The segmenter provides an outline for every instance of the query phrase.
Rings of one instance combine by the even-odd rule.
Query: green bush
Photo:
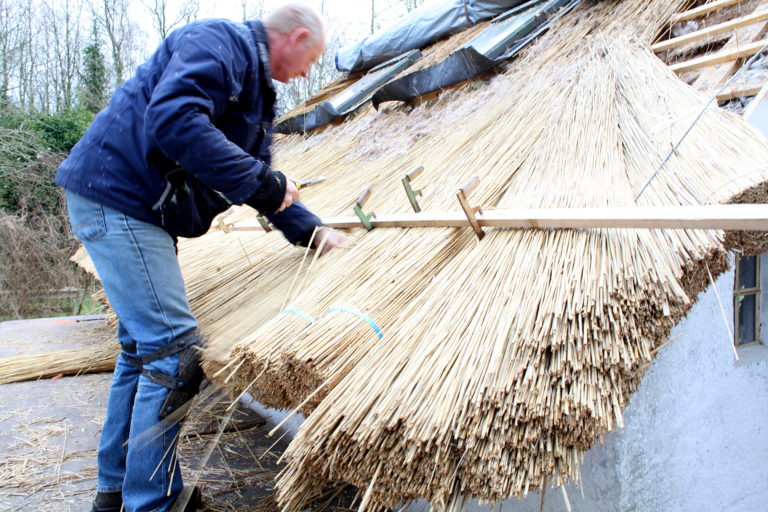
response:
[[[90,284],[68,259],[78,245],[70,230],[62,191],[54,182],[56,171],[66,154],[82,136],[94,115],[83,108],[66,110],[52,114],[0,111],[0,237],[3,241],[0,257],[3,264],[0,270],[0,318],[15,318],[59,313],[61,301],[48,299],[57,296],[62,290],[79,289],[79,300],[73,303],[78,307],[66,308],[68,313],[78,313],[85,290]]]
[[[54,182],[56,170],[65,155],[82,136],[94,114],[82,109],[71,109],[51,114],[35,113],[27,114],[6,111],[0,114],[0,208],[6,212],[32,216],[42,213],[58,214],[61,206],[60,192]]]
[[[83,135],[86,129],[93,119],[94,114],[83,108],[63,110],[52,114],[38,114],[32,123],[31,129],[39,133],[50,152],[68,152],[78,141]]]

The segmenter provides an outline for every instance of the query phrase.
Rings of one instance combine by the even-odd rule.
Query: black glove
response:
[[[282,172],[273,170],[267,170],[262,185],[256,192],[246,199],[244,203],[255,209],[262,215],[270,215],[276,213],[284,201],[287,181],[285,176]]]

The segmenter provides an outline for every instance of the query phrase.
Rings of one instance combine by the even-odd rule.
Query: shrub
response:
[[[61,302],[49,299],[65,288],[75,288],[83,291],[91,289],[91,281],[68,260],[79,244],[71,233],[62,192],[54,183],[55,172],[66,153],[81,136],[90,119],[90,114],[77,111],[66,111],[55,115],[6,113],[0,115],[0,239],[4,241],[0,246],[0,316],[13,318],[54,314],[62,310]],[[78,313],[76,303],[66,308],[71,312]]]

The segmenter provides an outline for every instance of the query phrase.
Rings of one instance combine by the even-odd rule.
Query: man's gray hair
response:
[[[309,37],[306,44],[311,47],[324,43],[324,25],[322,19],[315,9],[305,4],[295,3],[288,3],[271,12],[264,22],[266,29],[282,35],[287,35],[299,28],[306,28],[309,32]]]

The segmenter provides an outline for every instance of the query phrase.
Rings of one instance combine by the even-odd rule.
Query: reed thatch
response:
[[[374,230],[312,272],[287,306],[318,319],[314,324],[299,315],[279,314],[243,338],[232,357],[229,375],[239,390],[247,388],[267,405],[297,407],[311,414],[287,452],[289,464],[281,479],[279,501],[285,510],[298,510],[328,482],[342,480],[367,488],[366,505],[382,507],[421,496],[442,506],[461,494],[497,501],[542,486],[546,477],[557,485],[578,477],[578,455],[621,422],[621,411],[669,330],[689,309],[697,293],[726,267],[722,232],[616,230],[546,231],[494,230],[478,244],[466,230],[432,229],[402,231]],[[387,126],[386,113],[372,114],[308,139],[285,139],[278,151],[279,160],[330,180],[315,192],[331,199],[319,207],[325,214],[338,214],[340,193],[350,199],[365,185],[374,185],[373,211],[407,211],[408,205],[397,178],[414,164],[425,164],[423,210],[454,207],[453,193],[470,174],[479,173],[483,183],[475,194],[477,204],[529,208],[723,203],[767,180],[765,140],[739,119],[714,108],[706,112],[639,199],[634,198],[706,104],[706,100],[681,82],[642,45],[677,6],[669,2],[605,3],[576,11],[540,42],[512,69],[477,92],[460,92],[416,113],[416,126],[426,117],[435,129],[408,143],[411,126]],[[367,322],[338,306],[363,311],[384,331],[381,340]],[[628,19],[638,22],[641,32],[625,26]]]
[[[298,408],[310,415],[286,453],[288,465],[279,482],[279,501],[284,510],[297,511],[329,482],[347,481],[367,490],[362,507],[383,508],[421,496],[442,507],[466,495],[497,501],[542,487],[546,480],[557,485],[578,478],[579,455],[622,421],[622,409],[673,325],[688,311],[699,292],[727,267],[725,235],[718,231],[630,230],[491,230],[479,243],[469,229],[435,228],[354,233],[349,246],[318,259],[289,247],[275,234],[215,231],[179,247],[192,306],[211,342],[205,363],[209,376],[239,392],[246,389],[267,405]],[[471,200],[485,207],[522,208],[681,205],[765,200],[768,146],[764,138],[737,117],[709,106],[677,146],[708,100],[680,81],[645,47],[684,0],[626,0],[583,3],[531,47],[510,69],[478,90],[461,89],[410,111],[370,111],[309,137],[282,137],[276,149],[276,167],[303,179],[325,176],[327,181],[302,193],[306,202],[325,217],[346,212],[365,185],[374,188],[368,210],[392,213],[410,211],[399,178],[418,163],[426,167],[415,186],[423,189],[422,210],[458,209],[454,191],[473,173],[482,179]],[[243,208],[226,219],[231,222],[253,214]],[[364,314],[381,330],[382,338],[355,310]],[[763,245],[747,236],[738,243]]]
[[[103,372],[113,370],[120,348],[117,343],[111,342],[98,347],[75,349],[28,355],[0,358],[0,384],[52,377],[62,374],[67,375]]]

